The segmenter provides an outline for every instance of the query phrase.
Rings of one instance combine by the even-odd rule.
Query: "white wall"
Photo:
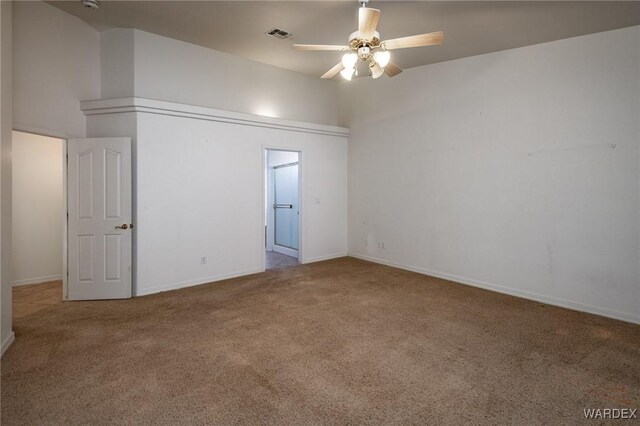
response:
[[[351,127],[349,154],[349,249],[354,255],[517,295],[640,323],[640,27],[635,27],[410,69],[394,79],[364,80],[341,85],[343,121]],[[377,241],[385,241],[385,249],[378,248]]]
[[[81,20],[50,5],[39,1],[14,2],[13,11],[13,100],[14,128],[53,136],[68,137],[81,137],[85,135],[85,118],[80,108],[80,101],[100,98],[100,42],[98,32]]]
[[[136,30],[124,29],[112,29],[102,34],[102,95],[104,99],[131,96],[204,106],[229,111],[241,112],[301,121],[333,125],[337,124],[337,83],[281,69],[188,43]],[[132,56],[134,57],[133,73],[135,82],[132,86],[130,72]],[[119,84],[112,84],[115,79]]]
[[[11,160],[12,136],[11,132],[12,126],[12,2],[0,1],[0,238],[0,343],[1,347],[0,354],[4,354],[9,345],[13,342],[14,336],[12,329],[12,293],[10,264],[11,266],[11,199],[12,179]]]
[[[121,135],[119,127],[130,129],[129,117],[136,116],[136,207],[135,232],[137,244],[136,253],[135,294],[140,295],[262,271],[263,266],[264,242],[263,164],[265,147],[301,150],[303,193],[302,262],[309,262],[347,255],[347,137],[279,129],[250,122],[261,118],[244,115],[238,122],[220,122],[220,118],[203,119],[202,108],[194,119],[180,116],[178,104],[164,105],[166,112],[97,114],[88,116],[89,136],[105,136],[105,130]],[[199,264],[202,256],[209,258],[206,265]],[[218,111],[211,114],[218,116],[222,113]]]
[[[13,218],[12,241],[12,277],[13,285],[32,284],[62,279],[63,248],[63,140],[20,132],[13,132],[12,144],[13,148]]]
[[[122,29],[118,28],[104,31],[100,33],[100,58],[101,96],[104,98],[118,98],[130,96],[134,96],[135,92],[134,88],[135,76],[134,41],[135,30],[131,29]],[[88,98],[83,100],[97,99],[95,98]]]
[[[138,123],[138,294],[157,290],[182,283],[200,283],[225,277],[261,271],[264,249],[262,237],[264,232],[262,214],[263,145],[302,149],[304,197],[303,202],[304,223],[302,233],[303,261],[346,255],[346,191],[346,139],[340,138],[154,115],[140,115]],[[208,256],[208,265],[200,265],[200,256]],[[323,203],[316,205],[311,201],[319,196]]]

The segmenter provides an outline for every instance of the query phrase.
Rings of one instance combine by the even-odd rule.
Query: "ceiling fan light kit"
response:
[[[340,72],[341,76],[346,80],[349,81],[351,80],[354,74],[355,70],[355,68],[345,68],[341,71]]]
[[[356,73],[356,66],[358,61],[367,62],[369,70],[369,75],[375,79],[386,73],[391,78],[401,73],[402,69],[390,62],[391,56],[390,50],[425,46],[438,45],[442,43],[443,35],[442,31],[381,41],[380,35],[376,30],[380,15],[380,10],[366,7],[369,0],[359,0],[361,6],[358,11],[358,30],[349,35],[349,45],[324,45],[294,44],[293,48],[297,50],[340,51],[346,51],[339,63],[320,77],[324,79],[329,79],[339,74],[346,80],[350,81]]]
[[[354,53],[348,53],[343,55],[341,63],[344,68],[354,68],[358,60],[358,54]]]
[[[382,68],[386,67],[390,60],[390,52],[388,51],[378,51],[374,53],[373,58]]]

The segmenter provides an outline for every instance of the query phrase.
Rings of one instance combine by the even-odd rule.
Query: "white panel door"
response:
[[[114,299],[131,297],[132,215],[131,178],[131,138],[96,138],[94,139],[69,139],[68,144],[68,300]]]

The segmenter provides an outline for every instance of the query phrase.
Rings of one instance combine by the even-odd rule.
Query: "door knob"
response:
[[[122,224],[124,225],[115,226],[115,229],[121,229],[125,230],[128,229],[129,226],[126,224]]]

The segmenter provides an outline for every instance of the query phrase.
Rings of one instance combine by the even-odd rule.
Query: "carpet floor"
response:
[[[533,302],[350,258],[341,259],[269,271],[265,273],[128,300],[62,303],[15,319],[16,340],[1,361],[1,424],[414,424],[565,424],[582,422],[584,408],[640,408],[640,326]]]

